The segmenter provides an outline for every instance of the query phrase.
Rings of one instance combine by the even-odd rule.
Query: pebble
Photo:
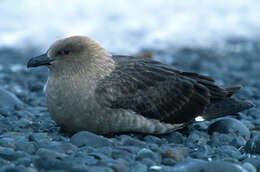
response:
[[[211,162],[201,161],[193,162],[185,162],[181,164],[176,165],[172,171],[173,172],[180,172],[178,171],[187,172],[191,171],[194,172],[203,172],[201,171],[210,172],[247,172],[247,170],[240,166],[236,164],[223,161],[215,161]]]
[[[78,147],[86,146],[95,147],[97,148],[98,147],[112,146],[115,144],[112,141],[102,136],[97,135],[87,131],[82,131],[73,135],[70,140],[72,144],[73,144]]]
[[[140,150],[137,154],[135,158],[136,160],[140,160],[149,159],[155,162],[159,162],[158,163],[162,160],[161,159],[160,155],[148,149],[144,148]]]
[[[186,148],[184,147],[175,147],[171,148],[167,150],[165,150],[167,151],[163,153],[163,158],[173,159],[174,161],[178,162],[182,161],[187,157],[188,157],[189,154]]]
[[[142,163],[138,162],[134,162],[134,163],[130,165],[130,172],[147,172],[148,169],[147,166]]]
[[[14,161],[22,157],[26,156],[26,153],[25,153],[21,151],[14,151],[14,150],[10,148],[0,147],[0,157],[6,160],[13,161]]]
[[[215,132],[228,134],[230,133],[242,136],[246,139],[248,139],[250,136],[250,132],[249,130],[243,123],[236,119],[230,118],[226,118],[218,120],[210,125],[208,130],[209,134],[213,134]]]
[[[259,172],[260,170],[260,156],[258,157],[250,157],[244,160],[243,159],[243,163],[246,163],[247,162],[251,164],[256,168],[257,172]]]
[[[183,144],[185,140],[185,137],[179,132],[173,132],[169,134],[167,138],[168,142],[170,143],[179,144]]]
[[[244,148],[247,153],[256,154],[256,155],[260,155],[260,135],[258,136],[256,136],[252,138],[249,140],[248,141],[245,146]]]
[[[19,100],[14,94],[8,91],[3,88],[0,87],[0,109],[4,108],[7,109],[14,109],[16,107],[22,106],[25,104]]]

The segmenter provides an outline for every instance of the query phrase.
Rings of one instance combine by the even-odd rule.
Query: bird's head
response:
[[[110,56],[110,54],[106,52],[104,48],[99,45],[96,41],[91,39],[91,38],[84,36],[73,36],[63,39],[59,40],[52,44],[46,53],[42,55],[35,57],[31,58],[28,62],[27,65],[28,69],[30,67],[47,66],[52,70],[63,68],[63,69],[67,69],[71,66],[75,65],[78,66],[81,64],[88,65],[86,64],[90,64],[93,62],[102,60],[102,58],[106,58],[106,57]]]

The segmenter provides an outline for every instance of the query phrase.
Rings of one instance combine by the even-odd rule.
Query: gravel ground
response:
[[[217,49],[195,49],[189,48],[160,50],[152,49],[142,51],[162,59],[166,57],[173,59],[172,65],[184,70],[193,71],[212,76],[221,84],[230,85],[242,84],[246,87],[238,93],[236,97],[249,100],[257,106],[236,116],[231,116],[211,121],[205,121],[192,124],[183,130],[166,135],[160,136],[133,134],[112,135],[103,137],[84,131],[71,135],[61,130],[51,119],[46,107],[45,98],[42,89],[47,77],[47,70],[43,68],[27,70],[26,66],[27,58],[38,54],[36,50],[30,50],[0,49],[0,172],[33,172],[40,171],[63,172],[69,171],[74,172],[142,172],[177,171],[240,172],[253,172],[260,171],[260,93],[260,69],[260,41],[237,39],[227,41],[227,48]]]

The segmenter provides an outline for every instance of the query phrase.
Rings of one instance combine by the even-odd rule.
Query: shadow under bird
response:
[[[90,131],[99,134],[103,134],[125,132],[134,132],[154,134],[165,134],[181,128],[195,119],[198,115],[208,120],[227,115],[234,114],[252,107],[251,103],[233,98],[232,95],[242,87],[238,86],[230,87],[227,88],[218,86],[212,78],[195,73],[180,71],[171,66],[149,59],[139,57],[112,55],[105,50],[100,44],[88,37],[84,36],[74,36],[56,41],[48,50],[46,54],[36,57],[30,59],[27,65],[29,67],[36,67],[44,65],[49,68],[49,73],[46,90],[47,106],[52,118],[64,129],[70,132],[76,132],[84,130]]]

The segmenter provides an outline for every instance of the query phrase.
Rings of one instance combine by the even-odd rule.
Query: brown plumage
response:
[[[87,37],[76,36],[57,41],[51,47],[47,53],[47,57],[42,56],[31,59],[28,63],[28,67],[35,67],[41,65],[48,65],[50,72],[46,91],[48,108],[54,120],[65,129],[72,132],[86,130],[102,134],[120,132],[137,132],[157,134],[164,134],[180,128],[192,120],[197,116],[202,116],[206,119],[210,119],[226,115],[233,114],[252,107],[252,104],[230,98],[241,86],[226,88],[218,86],[212,78],[194,73],[190,72],[183,72],[165,64],[152,60],[139,57],[112,55],[107,52],[96,42]]]

